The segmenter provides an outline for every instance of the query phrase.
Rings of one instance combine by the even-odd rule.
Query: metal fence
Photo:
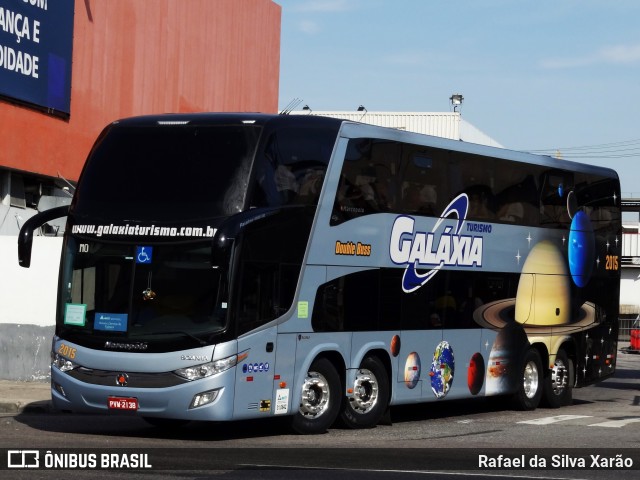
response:
[[[618,341],[630,341],[630,330],[633,328],[640,328],[636,325],[635,327],[633,326],[637,319],[636,317],[631,318],[619,318],[619,332]]]

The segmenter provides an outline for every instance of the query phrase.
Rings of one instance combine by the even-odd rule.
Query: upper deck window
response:
[[[218,125],[212,126],[184,125],[154,126],[113,127],[96,145],[85,167],[78,188],[75,209],[77,215],[87,214],[97,218],[159,221],[192,220],[230,215],[243,210],[251,166],[261,127],[250,125],[234,126]]]
[[[256,158],[255,173],[255,184],[250,201],[251,207],[294,205],[317,205],[337,133],[336,129],[300,126],[287,126],[268,133]]]

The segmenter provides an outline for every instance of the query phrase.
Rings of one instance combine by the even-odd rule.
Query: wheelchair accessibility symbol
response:
[[[152,260],[153,247],[149,246],[136,246],[136,263],[141,264],[151,264]]]

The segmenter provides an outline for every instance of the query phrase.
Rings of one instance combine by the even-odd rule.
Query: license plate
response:
[[[108,397],[108,408],[111,410],[138,410],[138,406],[139,407],[137,398],[125,397]]]

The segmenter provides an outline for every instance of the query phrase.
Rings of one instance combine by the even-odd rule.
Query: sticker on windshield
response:
[[[123,332],[127,331],[128,314],[104,313],[95,312],[94,330],[98,330],[118,332]]]
[[[75,304],[69,303],[65,305],[64,320],[64,324],[69,325],[84,326],[86,322],[86,312],[87,304]]]
[[[136,263],[141,264],[150,264],[152,260],[153,247],[149,246],[136,246]]]

